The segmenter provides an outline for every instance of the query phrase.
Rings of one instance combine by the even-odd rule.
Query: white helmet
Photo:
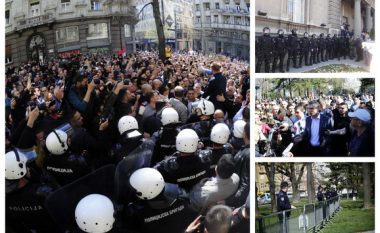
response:
[[[162,112],[161,121],[163,125],[167,125],[171,123],[178,123],[179,121],[179,116],[177,111],[173,108],[165,108]]]
[[[205,115],[210,115],[214,114],[215,110],[213,103],[205,99],[201,99],[198,104],[197,107],[197,108],[201,109],[202,114]]]
[[[67,140],[68,138],[67,133],[61,130],[53,130],[48,136],[46,139],[46,146],[49,152],[55,155],[61,155],[65,153],[67,151],[68,147]]]
[[[27,158],[24,154],[17,151],[16,149],[5,154],[5,178],[9,180],[12,180],[19,179],[26,175],[27,171],[26,166]]]
[[[120,119],[118,123],[118,129],[120,133],[121,134],[122,134],[127,131],[133,129],[138,129],[138,123],[136,119],[134,117],[130,116],[125,116],[121,118]]]
[[[151,168],[142,168],[137,170],[131,175],[131,176],[129,181],[131,186],[137,191],[137,197],[143,200],[150,200],[156,197],[161,193],[165,186],[165,183],[163,177],[160,172],[155,169]]]
[[[233,135],[237,138],[243,138],[244,126],[245,128],[246,122],[243,120],[238,120],[234,122],[233,129]]]
[[[210,140],[215,143],[222,144],[226,144],[228,140],[230,134],[230,130],[226,124],[222,123],[218,123],[213,127],[211,131]]]
[[[194,130],[190,129],[184,129],[178,133],[176,140],[176,149],[180,152],[188,153],[192,153],[196,151],[198,146],[199,138],[197,134]]]
[[[75,212],[75,218],[76,222],[80,229],[86,232],[104,233],[110,231],[112,228],[115,220],[114,215],[114,207],[112,201],[107,197],[103,195],[97,194],[90,194],[80,200],[76,207]]]

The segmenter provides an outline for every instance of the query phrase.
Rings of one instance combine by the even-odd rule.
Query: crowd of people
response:
[[[356,95],[322,95],[316,98],[301,97],[291,98],[279,98],[274,100],[264,99],[257,99],[255,105],[255,130],[256,156],[273,156],[282,157],[305,156],[319,157],[326,156],[340,157],[341,156],[362,156],[369,157],[374,156],[374,125],[375,109],[374,96],[370,94]]]
[[[241,232],[249,232],[249,179],[250,113],[249,66],[247,62],[235,60],[220,55],[206,56],[199,54],[169,54],[170,59],[160,60],[157,53],[144,51],[124,56],[94,56],[78,55],[68,58],[57,58],[44,62],[28,61],[16,67],[8,68],[6,72],[6,153],[5,157],[6,199],[6,232],[164,232]],[[77,223],[75,227],[59,225],[53,211],[48,211],[57,207],[46,205],[46,200],[58,190],[64,190],[79,180],[109,165],[115,165],[115,186],[114,195],[104,196],[94,193],[83,198],[76,207],[75,216],[70,221]],[[70,212],[66,216],[74,216],[74,210],[70,209],[70,202],[56,203]],[[96,181],[93,186],[84,184],[78,188],[95,188]]]
[[[256,72],[258,73],[262,72],[261,68],[264,63],[264,72],[267,73],[271,72],[274,73],[278,70],[280,73],[288,72],[291,64],[297,69],[303,66],[311,66],[318,63],[336,59],[355,59],[356,63],[364,59],[364,52],[362,43],[366,41],[371,41],[368,33],[363,32],[361,36],[356,37],[350,33],[341,33],[341,35],[333,34],[335,35],[320,33],[319,35],[315,34],[309,35],[309,32],[304,32],[303,37],[298,37],[297,33],[297,29],[292,29],[290,34],[286,37],[284,29],[279,29],[277,32],[277,36],[271,36],[270,28],[266,27],[263,30],[263,34],[256,39],[256,48],[255,52],[257,60],[256,63]]]

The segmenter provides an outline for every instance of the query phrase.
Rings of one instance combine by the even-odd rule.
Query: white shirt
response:
[[[311,126],[311,131],[310,144],[313,146],[320,146],[319,136],[320,120],[320,115],[319,113],[317,118],[315,118],[311,117],[312,121]]]

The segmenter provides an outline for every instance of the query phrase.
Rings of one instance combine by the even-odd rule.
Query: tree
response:
[[[160,10],[159,0],[152,0],[153,12],[154,17],[155,21],[157,34],[158,42],[158,47],[159,57],[163,62],[165,59],[165,39],[163,23],[161,19]]]
[[[308,202],[310,203],[314,203],[315,199],[314,181],[314,177],[312,169],[313,165],[313,163],[307,163],[307,184]]]
[[[270,192],[271,199],[271,203],[272,213],[277,212],[276,198],[275,191],[275,164],[273,163],[264,163],[260,165],[262,165],[264,166],[268,180]]]
[[[363,208],[366,209],[373,208],[373,205],[371,201],[371,194],[372,190],[371,179],[370,173],[371,175],[370,168],[370,164],[368,163],[364,163],[362,164],[363,182],[364,195],[363,196],[364,204]]]
[[[301,165],[297,178],[296,169],[296,164],[294,163],[279,163],[281,164],[277,164],[276,168],[277,172],[286,176],[289,177],[292,186],[293,194],[293,202],[299,202],[300,198],[299,189],[298,187],[300,183],[304,173],[306,163]]]

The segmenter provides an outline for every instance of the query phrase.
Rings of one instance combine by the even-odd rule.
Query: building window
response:
[[[265,184],[263,183],[262,184],[261,182],[260,187],[262,191],[265,187]]]
[[[250,3],[246,3],[247,9],[249,13],[250,10]]]
[[[70,0],[61,0],[61,10],[62,12],[66,12],[70,11]]]
[[[226,24],[230,24],[230,16],[224,16],[224,23]]]
[[[215,7],[216,9],[220,9],[220,4],[219,3],[215,3]]]
[[[79,41],[79,35],[78,26],[70,26],[72,27],[60,28],[56,31],[56,35],[57,43],[65,43],[70,42]]]
[[[7,26],[10,22],[10,12],[11,11],[7,10],[5,12],[5,18],[6,24]]]
[[[218,15],[214,15],[213,23],[218,23]]]
[[[5,63],[7,64],[12,62],[12,49],[11,45],[7,45],[6,48],[6,52],[5,50],[6,55],[5,56]]]
[[[207,23],[211,23],[211,16],[206,16],[206,18],[205,22]]]
[[[288,0],[288,15],[291,21],[298,23],[304,23],[305,1],[304,3],[304,0]]]
[[[200,11],[200,4],[196,4],[196,11]]]
[[[236,9],[239,13],[241,10],[241,8],[239,3],[236,3]]]
[[[235,21],[234,19],[236,25],[241,25],[241,17],[235,17]]]
[[[209,11],[210,9],[210,3],[204,3],[204,7],[206,11]]]
[[[89,24],[88,30],[88,34],[87,39],[93,39],[108,38],[108,30],[107,23],[98,23],[96,24]]]
[[[196,22],[197,24],[201,23],[201,17],[199,16],[196,17]]]
[[[32,17],[39,16],[40,14],[40,10],[39,12],[40,7],[39,2],[34,2],[30,4],[30,17]]]
[[[91,0],[91,10],[96,11],[100,11],[101,9],[101,4],[99,0]]]

